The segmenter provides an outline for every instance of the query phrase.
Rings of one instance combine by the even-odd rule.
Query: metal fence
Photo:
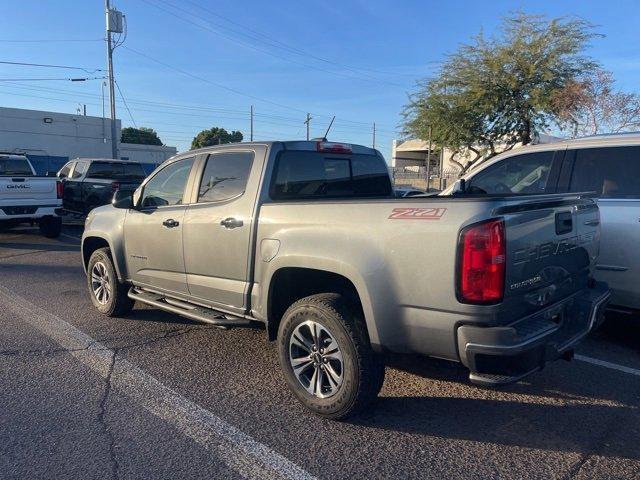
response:
[[[409,187],[423,190],[427,190],[427,172],[425,167],[419,167],[394,167],[390,168],[390,173],[395,187]],[[459,177],[458,172],[451,172],[445,171],[443,175],[439,171],[434,172],[432,170],[429,174],[429,181],[428,190],[443,190],[456,181]]]

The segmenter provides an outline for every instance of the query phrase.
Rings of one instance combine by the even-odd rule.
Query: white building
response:
[[[0,107],[0,152],[26,153],[39,174],[56,171],[70,159],[81,157],[94,158],[111,158],[111,136],[110,119],[98,117],[51,112]],[[118,143],[118,158],[144,163],[145,169],[150,171],[165,160],[178,153],[175,147]],[[121,123],[118,119],[116,123],[117,138],[120,139]]]
[[[392,150],[391,167],[396,168],[426,167],[426,161],[429,150],[429,146],[427,141],[411,139],[411,140],[402,141],[394,140],[392,146]],[[433,145],[432,150],[430,166],[431,172],[438,175],[442,172],[445,176],[450,175],[455,175],[460,169],[459,165],[451,161],[452,153],[449,149],[444,149],[441,156]],[[551,143],[562,140],[562,138],[546,134],[540,134],[532,143],[539,144]],[[461,163],[466,163],[465,158]]]

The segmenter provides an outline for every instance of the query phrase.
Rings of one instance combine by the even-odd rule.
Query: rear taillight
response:
[[[506,258],[505,243],[505,226],[503,220],[492,220],[467,227],[461,233],[459,247],[459,277],[458,288],[459,300],[464,303],[486,304],[497,303],[503,299],[504,291]]]
[[[56,181],[56,191],[57,199],[62,199],[63,197],[64,190],[64,186],[62,182],[60,181]]]
[[[114,182],[112,182],[111,185],[112,189],[114,192],[120,189],[120,183],[116,181]]]

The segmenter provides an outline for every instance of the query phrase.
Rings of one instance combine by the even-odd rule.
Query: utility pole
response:
[[[254,137],[254,116],[253,105],[251,105],[250,108],[250,141],[253,141]]]
[[[373,122],[373,133],[372,148],[375,149],[376,147],[376,124],[377,123]]]
[[[430,170],[430,162],[432,146],[432,128],[433,127],[429,126],[428,131],[428,151],[426,165],[426,189],[427,193],[429,192]]]
[[[116,123],[115,95],[114,88],[114,79],[113,62],[112,58],[113,54],[113,50],[111,32],[122,33],[121,16],[118,12],[110,9],[110,0],[105,0],[106,30],[107,57],[108,63],[108,71],[109,91],[111,118],[111,131],[112,153],[112,159],[118,159],[118,143]],[[120,25],[118,25],[118,16],[120,19]]]
[[[306,119],[304,123],[306,124],[306,137],[307,141],[310,140],[310,122],[312,118],[310,114],[311,113],[307,113]]]

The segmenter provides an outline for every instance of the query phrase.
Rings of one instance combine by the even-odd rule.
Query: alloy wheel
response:
[[[102,305],[106,305],[109,301],[112,295],[109,274],[106,266],[103,262],[99,261],[93,265],[91,273],[91,285],[94,297]]]
[[[307,320],[298,325],[294,330],[289,341],[289,360],[295,376],[308,393],[319,398],[327,398],[336,394],[343,382],[344,370],[343,356],[338,344],[331,332],[317,321]]]

